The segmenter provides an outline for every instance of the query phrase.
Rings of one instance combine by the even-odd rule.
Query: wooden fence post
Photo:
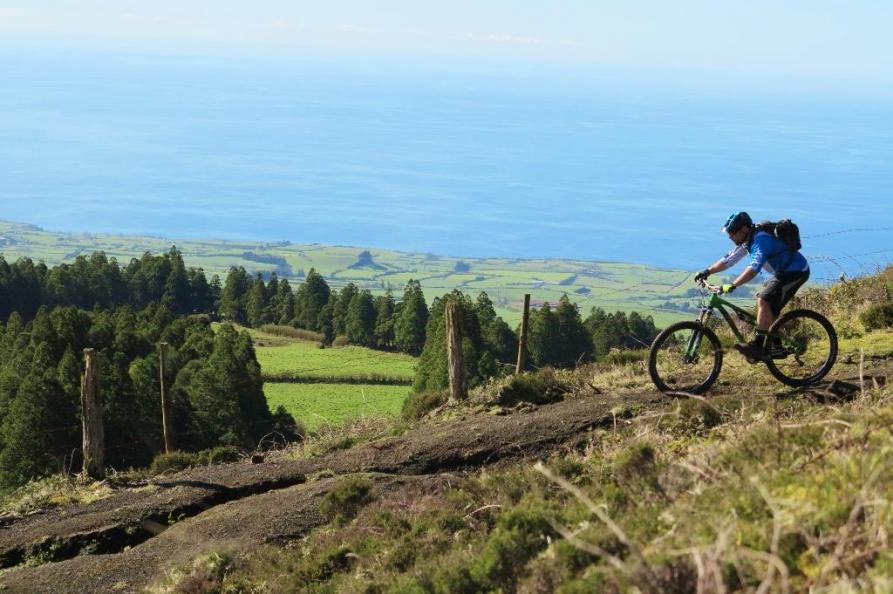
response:
[[[458,308],[455,302],[447,302],[445,311],[447,338],[448,368],[450,391],[450,401],[464,400],[467,394],[463,369],[463,362]]]
[[[527,347],[529,320],[530,294],[524,294],[523,312],[520,332],[517,362],[515,373],[519,374],[525,371],[527,364]]]
[[[169,397],[168,382],[166,370],[166,361],[168,344],[162,341],[159,345],[159,353],[160,359],[159,363],[162,418],[165,453],[169,454],[173,452],[175,447],[174,442],[174,436],[172,424],[171,402]]]
[[[83,452],[83,474],[95,479],[102,479],[104,475],[104,440],[103,405],[98,383],[99,372],[94,349],[84,348],[85,368],[81,380],[81,395],[83,438],[82,444]]]

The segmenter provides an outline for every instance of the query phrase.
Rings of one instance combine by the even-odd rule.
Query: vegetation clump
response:
[[[556,373],[551,367],[531,373],[513,375],[498,382],[492,390],[496,403],[505,406],[512,406],[521,402],[526,402],[536,404],[546,404],[561,401],[570,390],[568,386],[558,378]]]
[[[860,320],[867,330],[872,330],[893,327],[893,302],[886,302],[873,305],[868,308],[860,315]]]
[[[363,476],[352,475],[339,480],[325,497],[320,505],[320,512],[325,516],[338,523],[344,523],[353,518],[362,507],[372,501],[371,491],[374,483],[368,478]]]

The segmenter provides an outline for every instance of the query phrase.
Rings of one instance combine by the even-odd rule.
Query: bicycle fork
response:
[[[692,363],[697,360],[700,347],[703,337],[703,332],[695,329],[689,339],[683,359],[684,363]],[[699,327],[705,327],[713,312],[708,308],[703,308],[700,313],[697,320]]]

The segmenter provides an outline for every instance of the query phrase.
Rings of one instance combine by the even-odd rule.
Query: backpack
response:
[[[770,221],[764,221],[755,225],[754,232],[764,231],[771,234],[783,243],[790,252],[797,252],[802,248],[798,226],[789,219],[784,219],[776,222]]]

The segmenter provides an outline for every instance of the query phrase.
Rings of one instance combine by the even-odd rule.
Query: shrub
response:
[[[315,342],[323,342],[325,337],[320,333],[284,325],[264,324],[259,329],[268,334]]]
[[[648,359],[648,349],[612,349],[610,352],[599,358],[599,362],[605,364],[621,366],[627,365],[631,363],[642,362]]]
[[[647,490],[657,492],[661,491],[658,479],[658,468],[655,451],[652,445],[642,442],[638,442],[630,445],[617,456],[614,466],[614,473],[618,483],[641,494],[642,490]]]
[[[371,491],[373,486],[372,481],[366,477],[351,475],[338,482],[324,498],[320,505],[320,512],[325,516],[339,523],[343,523],[355,516],[362,507],[372,501]]]
[[[500,405],[510,406],[522,402],[528,402],[536,404],[546,404],[560,401],[568,391],[567,387],[557,380],[554,370],[547,368],[536,372],[510,376],[505,379],[497,389],[497,400]]]
[[[870,306],[867,310],[860,315],[860,320],[867,330],[881,329],[893,326],[893,302],[885,302]]]
[[[717,408],[706,402],[696,399],[687,399],[680,404],[675,421],[670,424],[670,428],[676,433],[684,435],[701,435],[722,423],[722,415]]]
[[[552,537],[554,533],[544,515],[535,512],[520,510],[514,510],[500,516],[496,526],[490,534],[486,544],[477,556],[477,560],[471,568],[470,574],[483,588],[474,591],[509,590],[518,576],[519,569],[524,567],[532,557],[548,545],[547,536]]]
[[[243,453],[241,449],[235,446],[220,446],[204,450],[195,454],[195,465],[221,464],[239,461],[242,457]]]
[[[425,392],[412,393],[404,402],[402,410],[403,417],[408,420],[417,420],[422,418],[428,413],[438,407],[443,405],[447,400],[448,396],[446,391],[423,391]]]
[[[163,453],[156,456],[153,460],[150,466],[150,473],[154,475],[170,472],[177,472],[199,464],[197,454],[188,452],[175,451],[170,453]]]
[[[332,343],[332,347],[343,347],[348,345],[349,343],[348,337],[343,335],[338,335],[340,336],[336,336]]]

